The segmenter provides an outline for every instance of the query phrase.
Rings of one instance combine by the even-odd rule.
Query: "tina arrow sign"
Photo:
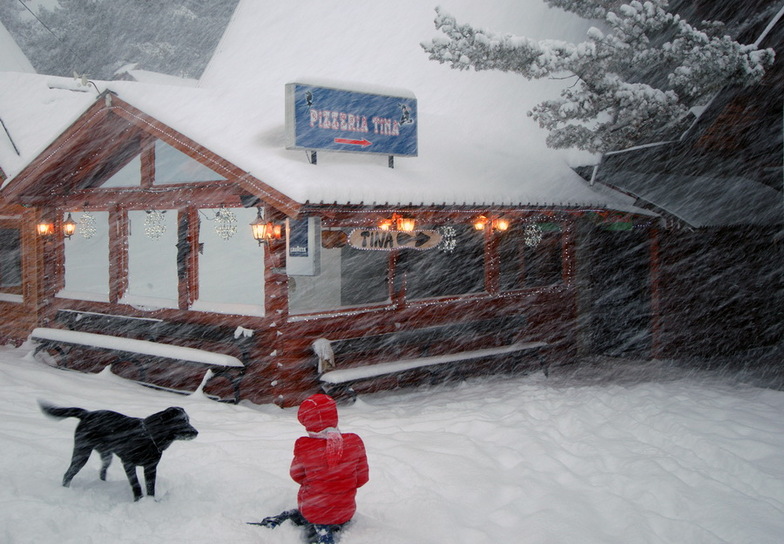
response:
[[[442,239],[441,234],[435,230],[419,230],[410,232],[390,230],[372,229],[357,229],[349,233],[348,244],[356,249],[389,251],[399,249],[429,250],[438,246]]]

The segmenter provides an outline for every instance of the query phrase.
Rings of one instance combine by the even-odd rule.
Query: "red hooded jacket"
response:
[[[310,435],[297,439],[294,449],[294,457],[290,470],[291,477],[299,484],[298,503],[300,512],[310,523],[329,525],[346,523],[354,516],[356,490],[368,481],[369,475],[367,460],[363,442],[356,434],[350,433],[341,434],[337,429],[338,421],[337,407],[334,400],[327,395],[317,394],[306,399],[299,408],[298,418]]]

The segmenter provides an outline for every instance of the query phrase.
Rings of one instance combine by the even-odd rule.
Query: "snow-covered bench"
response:
[[[58,309],[52,322],[57,324],[57,330],[66,330],[76,333],[90,333],[118,337],[117,342],[124,343],[128,340],[137,340],[151,344],[125,344],[136,346],[137,352],[118,351],[111,347],[100,348],[83,344],[71,344],[50,340],[45,341],[54,359],[60,359],[58,366],[91,372],[111,365],[112,371],[124,377],[159,387],[181,391],[191,391],[200,384],[200,379],[210,369],[213,376],[203,384],[204,393],[214,399],[237,402],[245,370],[245,366],[236,366],[237,361],[246,364],[252,359],[251,353],[256,343],[254,331],[234,324],[189,322],[70,309]],[[189,355],[195,353],[176,349],[178,359],[162,356],[163,351],[173,352],[161,346],[196,350],[209,354],[233,357],[231,364],[214,364],[219,361],[213,356],[207,356],[208,363],[193,360]],[[153,354],[145,353],[144,349],[154,349]]]
[[[117,336],[72,330],[40,327],[33,330],[30,338],[36,345],[32,356],[55,367],[78,369],[96,369],[110,364],[113,371],[123,375],[129,372],[117,369],[115,365],[122,365],[133,368],[132,378],[145,385],[177,391],[187,391],[187,388],[162,385],[149,377],[152,364],[183,363],[196,367],[183,374],[197,377],[197,382],[192,379],[188,383],[198,385],[207,380],[207,373],[220,376],[224,375],[233,383],[235,400],[238,393],[236,388],[245,366],[237,357],[223,353],[153,341],[136,339]],[[87,362],[75,361],[72,352],[75,348],[78,357],[93,359]],[[189,381],[183,378],[179,383],[185,383]]]
[[[32,331],[31,338],[39,344],[39,348],[47,342],[54,342],[79,345],[135,354],[150,355],[150,356],[221,367],[244,367],[243,363],[234,356],[204,350],[144,340],[140,340],[108,335],[53,328],[36,328]]]
[[[528,355],[536,357],[544,373],[548,374],[548,365],[543,353],[549,343],[542,341],[523,341],[519,339],[525,326],[524,316],[508,316],[465,323],[454,323],[399,332],[337,340],[319,339],[313,343],[312,348],[318,359],[318,372],[322,390],[334,396],[353,398],[356,394],[354,387],[363,382],[386,380],[393,383],[393,387],[409,382],[421,381],[422,377],[437,378],[471,370],[472,365],[482,361]],[[459,342],[461,336],[471,336],[465,344]]]

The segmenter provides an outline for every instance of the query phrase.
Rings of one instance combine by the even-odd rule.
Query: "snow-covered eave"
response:
[[[648,215],[654,217],[673,218],[691,228],[698,228],[702,225],[697,225],[693,224],[672,210],[668,209],[664,206],[648,200],[644,197],[630,190],[625,189],[611,183],[603,181],[597,181],[595,182],[611,190],[622,193],[635,200],[637,209],[643,210]],[[643,205],[649,206],[657,209],[655,211],[640,207]]]
[[[301,209],[301,213],[321,213],[338,212],[345,215],[357,214],[357,216],[371,214],[385,214],[408,211],[413,213],[441,215],[445,214],[470,217],[474,217],[479,214],[494,213],[540,213],[559,212],[567,214],[579,214],[593,212],[613,211],[648,217],[657,217],[657,213],[628,203],[616,202],[524,202],[499,204],[494,202],[422,202],[418,203],[406,202],[389,202],[379,203],[375,202],[341,203],[336,201],[331,203],[322,202],[316,203],[306,201]],[[620,195],[627,194],[617,188],[602,184],[609,190]]]
[[[80,111],[66,127],[52,138],[41,144],[39,151],[28,154],[29,159],[25,160],[24,165],[17,173],[9,177],[3,186],[2,190],[6,198],[12,200],[28,189],[36,185],[39,177],[47,167],[49,163],[55,160],[61,147],[75,136],[78,132],[89,129],[95,116],[100,114],[102,107],[97,99],[84,110]]]
[[[25,77],[34,78],[51,92],[62,91],[76,91],[81,98],[76,102],[64,102],[54,99],[50,103],[57,103],[60,112],[64,114],[58,125],[35,125],[37,134],[42,137],[33,142],[27,140],[19,142],[18,126],[14,127],[4,121],[2,129],[3,134],[0,138],[0,144],[8,149],[6,159],[13,158],[2,165],[5,173],[0,189],[4,189],[11,181],[18,177],[66,131],[72,126],[93,106],[94,101],[86,94],[93,89],[76,88],[76,83],[69,84],[70,79],[36,74],[17,74]],[[8,106],[15,109],[20,108],[26,119],[29,112],[39,108],[41,103],[27,101],[21,104],[13,103]],[[19,91],[23,93],[29,89],[24,87]],[[88,100],[85,106],[84,98]]]
[[[705,176],[689,176],[626,171],[618,171],[596,182],[613,190],[622,192],[635,200],[635,205],[649,208],[667,220],[675,219],[679,223],[694,229],[703,229],[744,225],[773,226],[782,224],[784,213],[776,198],[776,191],[751,179],[735,176],[716,178]],[[714,189],[714,194],[703,194],[696,184],[708,182]],[[674,188],[686,188],[688,196],[673,197]],[[634,186],[635,178],[644,179],[648,185]]]

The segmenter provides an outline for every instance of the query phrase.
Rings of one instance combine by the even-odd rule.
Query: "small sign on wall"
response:
[[[297,220],[287,219],[286,232],[286,263],[288,275],[318,275],[320,271],[320,241],[321,237],[320,218],[312,216]]]

